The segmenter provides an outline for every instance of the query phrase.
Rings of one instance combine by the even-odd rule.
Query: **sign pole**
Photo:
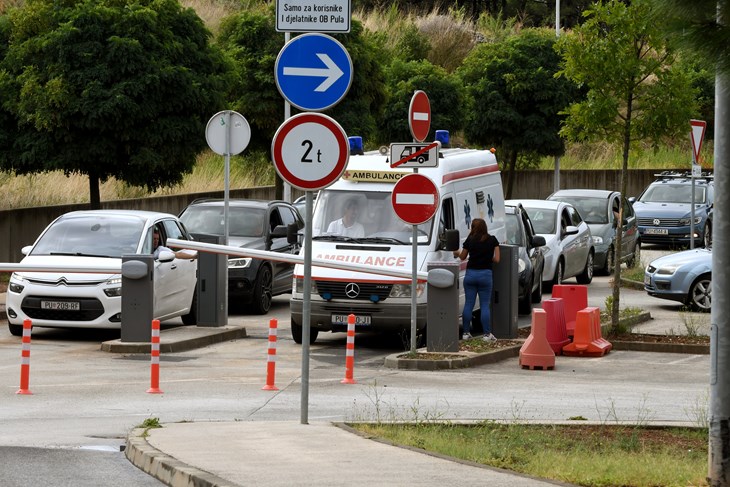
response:
[[[310,337],[311,323],[310,319],[311,311],[311,272],[312,252],[311,248],[312,238],[312,215],[313,199],[311,191],[305,191],[305,220],[307,223],[304,229],[305,233],[304,246],[304,280],[302,318],[302,374],[300,424],[308,424],[309,369],[310,355]]]
[[[227,246],[229,242],[229,198],[230,176],[230,164],[231,142],[232,135],[231,132],[231,111],[226,109],[225,116],[225,145],[224,168],[224,241]],[[229,305],[228,294],[228,267],[226,264],[223,279],[225,283],[223,293],[223,316],[227,317]]]

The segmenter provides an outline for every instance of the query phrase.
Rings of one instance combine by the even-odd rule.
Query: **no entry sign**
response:
[[[409,124],[413,138],[419,142],[423,142],[428,135],[430,129],[431,119],[431,113],[430,102],[425,92],[419,90],[414,92],[409,108]]]
[[[413,225],[418,225],[427,222],[434,216],[439,203],[440,197],[438,189],[431,179],[421,174],[410,174],[400,179],[395,186],[391,197],[393,209],[398,217],[406,223]]]

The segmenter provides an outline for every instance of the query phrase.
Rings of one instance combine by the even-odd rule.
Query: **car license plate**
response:
[[[344,314],[332,314],[332,325],[347,325],[348,321],[348,315]],[[371,325],[371,315],[356,315],[355,325]]]
[[[72,311],[76,311],[80,310],[80,302],[60,301],[40,301],[41,309],[54,310]]]
[[[657,235],[666,235],[668,234],[668,230],[663,228],[647,228],[645,231],[646,234]]]

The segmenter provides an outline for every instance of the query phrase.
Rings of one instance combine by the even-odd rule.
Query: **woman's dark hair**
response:
[[[489,235],[487,225],[484,219],[478,218],[474,218],[471,223],[470,232],[469,236],[478,241],[486,241]]]

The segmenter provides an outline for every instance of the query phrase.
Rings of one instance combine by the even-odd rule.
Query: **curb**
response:
[[[456,369],[488,364],[494,363],[518,356],[521,345],[514,345],[516,346],[507,347],[493,351],[481,353],[468,352],[438,353],[447,357],[433,360],[425,359],[412,359],[400,357],[406,352],[400,352],[392,354],[385,358],[384,366],[389,368],[411,370],[433,370]]]
[[[191,350],[226,341],[247,337],[246,327],[236,326],[213,327],[182,327],[162,331],[160,337],[160,353],[173,353]],[[121,342],[121,338],[101,343],[101,351],[113,353],[150,353],[151,344],[147,342]]]
[[[241,487],[217,476],[188,465],[158,450],[149,444],[145,438],[146,428],[136,428],[127,436],[125,454],[126,458],[134,465],[149,475],[172,487]]]

